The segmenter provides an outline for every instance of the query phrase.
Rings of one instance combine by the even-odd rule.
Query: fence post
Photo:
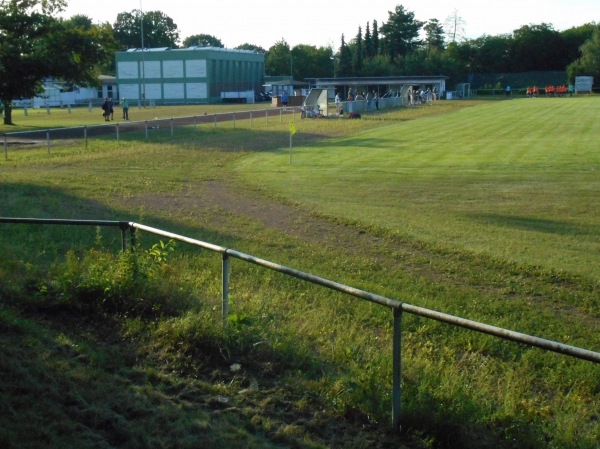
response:
[[[173,137],[174,133],[174,120],[172,117],[170,120],[170,132],[171,138]]]
[[[148,139],[148,122],[147,119],[144,123],[145,129],[145,137],[147,141]]]
[[[214,114],[214,128],[218,127],[217,126],[217,116],[218,115]]]
[[[87,151],[88,147],[88,142],[87,129],[87,125],[85,125],[84,128],[84,136],[85,148]]]
[[[250,126],[252,129],[253,121],[253,113],[251,109],[250,114]]]
[[[119,123],[116,123],[116,139],[118,143],[119,141]]]
[[[4,145],[5,159],[8,160],[8,152],[7,137],[5,133],[4,136]]]
[[[222,312],[223,326],[226,330],[228,326],[229,300],[229,276],[230,268],[229,270],[230,262],[229,256],[226,252],[222,254]]]
[[[234,111],[233,116],[233,127],[235,130],[236,126],[236,115]]]
[[[49,153],[50,155],[50,145],[51,147],[50,140],[50,132],[48,129],[46,132],[47,144],[48,155]]]
[[[393,346],[392,350],[393,356],[393,369],[392,412],[392,426],[394,430],[399,430],[400,426],[401,402],[401,335],[402,331],[401,327],[402,313],[402,307],[397,307],[393,309]]]

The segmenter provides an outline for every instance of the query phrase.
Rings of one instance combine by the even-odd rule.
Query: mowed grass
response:
[[[600,279],[600,172],[600,153],[598,149],[600,102],[597,98],[537,98],[499,102],[457,109],[452,113],[383,126],[353,135],[293,148],[291,165],[288,149],[283,149],[277,158],[270,154],[258,154],[239,161],[237,170],[248,179],[298,202],[319,213],[379,228],[402,237],[448,248],[488,255],[497,259],[585,277],[596,284]],[[300,135],[303,126],[297,125]]]
[[[290,164],[289,123],[241,124],[239,129],[206,127],[152,140],[93,141],[88,148],[52,148],[52,153],[14,152],[0,166],[2,216],[129,219],[209,241],[393,298],[597,351],[600,347],[597,263],[598,218],[594,210],[598,160],[592,145],[599,127],[592,119],[600,100],[591,98],[448,102],[366,116],[363,120],[296,120]],[[375,436],[360,440],[339,433],[339,440],[318,440],[311,428],[335,437],[337,419],[385,433],[389,423],[391,368],[390,314],[387,310],[238,263],[233,265],[231,332],[225,336],[219,333],[219,261],[213,254],[193,253],[182,246],[146,274],[146,284],[126,298],[113,297],[122,287],[125,262],[97,255],[98,248],[118,249],[118,239],[105,230],[89,237],[89,229],[3,228],[1,269],[3,306],[0,326],[12,351],[2,360],[2,368],[12,375],[26,370],[15,361],[31,355],[31,347],[43,347],[50,373],[35,364],[42,380],[29,389],[15,381],[4,390],[3,400],[25,416],[31,412],[22,401],[10,403],[10,388],[20,389],[26,399],[44,383],[52,385],[53,398],[69,387],[77,392],[66,405],[45,403],[60,424],[45,433],[46,441],[58,441],[59,429],[77,437],[79,446],[111,435],[120,421],[119,443],[123,447],[139,447],[139,441],[166,447],[194,447],[200,435],[215,446],[374,447]],[[416,447],[515,448],[596,448],[599,434],[600,385],[598,365],[488,337],[407,315],[403,321],[403,434],[394,444],[412,440]],[[70,323],[47,330],[28,323],[32,308],[45,310],[41,326],[54,314],[60,325],[65,307],[77,299],[89,308],[87,321],[101,320],[116,307],[119,325],[110,329],[110,341],[127,340],[122,361],[102,345],[92,348],[93,337]],[[290,204],[298,214],[287,229],[277,229],[251,213],[253,206]],[[248,202],[247,211],[211,202],[210,183],[227,185],[236,203]],[[220,369],[209,361],[228,368],[238,362],[241,371],[220,376],[213,386],[196,383],[208,371]],[[31,428],[15,426],[14,417],[0,438],[3,443],[34,433]],[[300,232],[312,216],[328,217],[316,228],[317,242]],[[223,414],[225,422],[197,405],[221,403],[231,405]],[[273,413],[272,408],[296,412],[297,421]],[[151,414],[151,404],[158,404],[168,420]],[[82,374],[80,365],[90,359],[93,370]],[[75,253],[64,262],[64,253],[75,243]],[[29,422],[47,423],[48,419],[36,414]],[[86,387],[87,377],[98,380],[95,388]],[[53,358],[55,352],[69,361]]]

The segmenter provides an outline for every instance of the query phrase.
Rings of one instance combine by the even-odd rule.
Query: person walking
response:
[[[110,120],[114,120],[114,109],[113,100],[114,99],[110,98],[108,100],[108,115],[110,118]]]
[[[129,104],[128,100],[129,99],[123,98],[121,102],[122,109],[123,115],[123,120],[129,120],[128,112],[129,108]]]
[[[103,103],[101,107],[103,111],[102,116],[104,117],[105,121],[109,121],[109,114],[110,116],[109,107],[109,103],[108,98],[105,98]]]

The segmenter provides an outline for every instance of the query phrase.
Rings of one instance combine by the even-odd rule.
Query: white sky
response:
[[[96,23],[108,22],[113,24],[118,13],[142,9],[144,12],[159,11],[172,18],[180,33],[181,42],[187,37],[196,34],[209,34],[219,39],[228,49],[246,43],[260,46],[267,50],[283,38],[291,47],[301,44],[339,48],[342,33],[347,43],[356,36],[360,25],[364,34],[367,22],[371,28],[374,19],[380,27],[389,17],[388,11],[394,11],[397,5],[403,5],[404,9],[415,14],[415,19],[425,21],[434,18],[443,24],[449,16],[456,15],[462,19],[465,37],[472,38],[509,33],[524,25],[547,23],[558,31],[593,22],[600,24],[600,0],[506,0],[493,5],[479,0],[455,0],[451,2],[436,0],[371,0],[358,7],[352,2],[344,2],[336,0],[303,0],[299,1],[271,0],[248,1],[240,0],[97,0],[68,0],[69,6],[62,16],[67,18],[77,14],[83,14],[89,17]]]

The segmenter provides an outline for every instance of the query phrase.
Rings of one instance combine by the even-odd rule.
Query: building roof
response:
[[[399,76],[377,77],[346,77],[324,78],[307,78],[307,79],[311,85],[327,86],[363,86],[367,85],[372,86],[377,85],[381,85],[418,84],[433,84],[445,81],[450,78],[442,75],[433,75],[431,76]]]

